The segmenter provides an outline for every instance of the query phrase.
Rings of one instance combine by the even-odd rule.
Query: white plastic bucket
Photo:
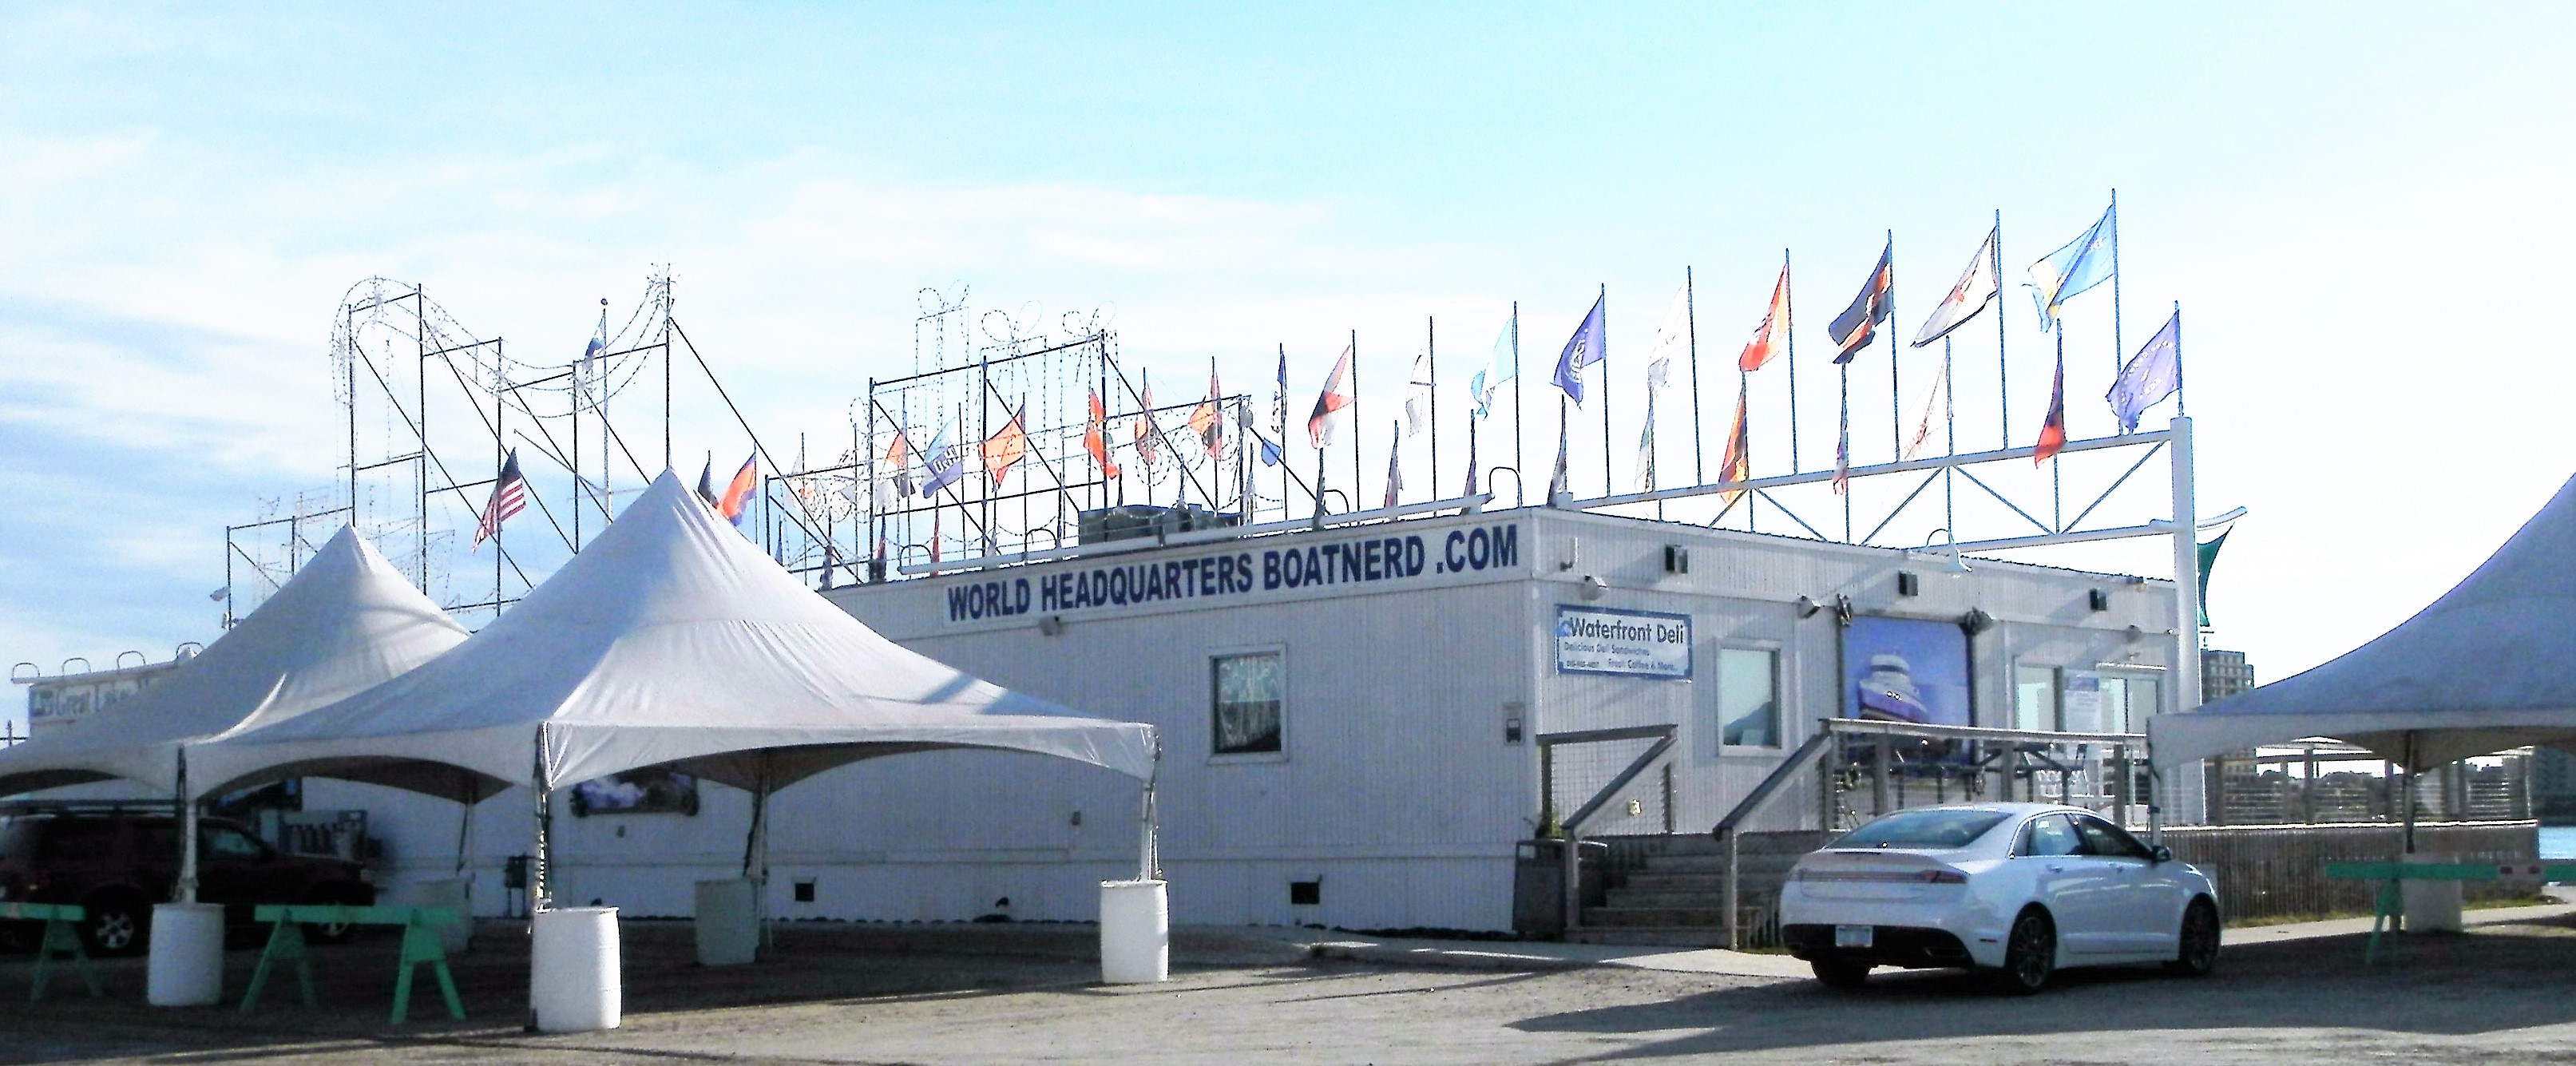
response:
[[[2462,900],[2462,882],[2454,880],[2424,880],[2402,879],[2401,888],[2405,919],[2404,927],[2407,932],[2462,932],[2464,928]],[[2402,860],[2409,863],[2447,863],[2457,861],[2456,857],[2447,855],[2406,854]]]
[[[759,939],[754,883],[748,879],[698,880],[695,887],[694,933],[698,962],[705,967],[749,964],[755,960]]]
[[[224,911],[220,903],[172,904],[155,905],[152,913],[147,965],[147,1003],[167,1007],[212,1005],[220,1002],[223,971]]]
[[[1155,983],[1168,979],[1168,911],[1166,882],[1161,880],[1102,881],[1100,921],[1102,980],[1107,983]]]
[[[535,1028],[542,1032],[575,1032],[611,1029],[620,1025],[622,997],[619,941],[615,907],[586,907],[546,910],[535,915],[532,951],[531,1010]]]
[[[457,923],[433,927],[440,939],[443,951],[452,956],[464,953],[469,949],[473,928],[472,914],[468,896],[469,881],[462,879],[439,879],[418,882],[413,891],[413,904],[421,907],[446,909],[455,912],[461,918]]]

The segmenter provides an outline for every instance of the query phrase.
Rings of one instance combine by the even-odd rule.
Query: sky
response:
[[[1449,383],[1520,307],[1534,482],[1554,441],[1545,367],[1596,294],[1607,294],[1615,478],[1630,479],[1647,347],[1688,268],[1709,438],[1732,408],[1721,370],[1760,316],[1785,248],[1795,261],[1802,467],[1830,464],[1836,383],[1823,330],[1892,236],[1899,287],[1894,332],[1910,335],[2001,213],[2007,293],[1959,336],[1954,383],[1963,448],[2029,443],[2048,389],[2050,343],[2017,285],[2027,264],[2089,226],[2119,190],[2119,349],[2108,286],[2069,305],[2067,397],[2076,437],[2111,432],[2100,397],[2117,359],[2181,306],[2201,512],[2248,507],[2212,580],[2213,644],[2246,650],[2264,680],[2318,664],[2391,627],[2462,577],[2568,478],[2566,293],[2575,99],[2555,73],[2576,14],[2556,6],[1627,5],[1590,11],[1550,6],[461,5],[326,18],[309,6],[14,5],[0,8],[0,494],[0,656],[43,668],[214,638],[227,527],[341,491],[346,440],[329,351],[334,308],[369,276],[420,284],[457,320],[524,353],[578,353],[607,297],[621,318],[659,263],[675,273],[678,315],[768,443],[841,435],[868,380],[911,371],[919,290],[970,286],[971,302],[1031,322],[1096,312],[1118,332],[1122,358],[1189,393],[1211,359],[1232,388],[1255,390],[1285,349],[1295,410],[1355,334],[1365,386],[1355,426],[1372,501],[1395,411],[1390,392],[1434,328]],[[1856,460],[1888,457],[1885,346],[1853,365]],[[1786,473],[1785,367],[1752,380],[1756,475]],[[2155,542],[2024,553],[2032,561],[2168,575],[2170,554]],[[678,460],[743,451],[741,432],[700,405],[675,431]],[[2125,485],[2101,513],[2131,522],[2162,514],[2161,465]],[[1596,488],[1602,444],[1587,407],[1570,446]],[[1993,315],[2005,316],[2010,406],[1998,426]],[[1939,360],[1929,348],[1896,356],[1907,403]],[[2064,465],[2066,484],[2103,484],[2123,462]],[[1962,510],[1961,536],[2029,531]],[[1687,424],[1664,423],[1662,467],[1673,470]]]

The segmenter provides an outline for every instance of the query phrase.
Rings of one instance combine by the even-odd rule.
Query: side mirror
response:
[[[2173,861],[2174,855],[2169,847],[2159,845],[2151,849],[2151,861],[2158,864],[2166,863]]]

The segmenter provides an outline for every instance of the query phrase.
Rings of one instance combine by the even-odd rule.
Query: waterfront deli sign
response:
[[[1558,672],[1634,676],[1688,680],[1692,677],[1692,619],[1686,615],[1558,605],[1555,632],[1555,646]]]
[[[1518,524],[1505,522],[1437,531],[1324,541],[1296,535],[1264,542],[1279,545],[1258,550],[1227,551],[1236,545],[1212,545],[1208,554],[1158,561],[1069,567],[1033,574],[957,584],[945,589],[945,616],[949,623],[975,622],[1029,614],[1053,614],[1193,600],[1243,598],[1276,591],[1402,582],[1427,576],[1511,568],[1520,564]]]

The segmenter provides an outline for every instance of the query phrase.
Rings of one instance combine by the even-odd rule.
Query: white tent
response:
[[[2404,623],[2353,651],[2298,675],[2180,714],[2153,716],[2148,721],[2151,756],[2161,770],[2269,743],[2322,735],[2357,744],[2413,770],[2528,744],[2576,744],[2576,603],[2576,479],[2571,479],[2538,513],[2464,581]]]
[[[345,527],[255,611],[157,684],[47,736],[0,751],[0,795],[119,778],[142,782],[168,795],[180,792],[180,748],[287,719],[370,688],[427,662],[463,642],[468,635],[349,528]],[[186,789],[193,799],[215,791],[211,786]],[[198,775],[202,787],[222,784]]]
[[[1158,750],[1152,726],[1096,719],[992,685],[896,645],[812,592],[721,521],[667,470],[605,532],[515,607],[447,655],[387,684],[307,715],[228,738],[191,755],[206,777],[239,786],[298,774],[386,784],[469,802],[520,783],[540,791],[642,767],[665,765],[763,794],[827,768],[870,757],[944,748],[1017,750],[1076,759],[1152,783]]]

